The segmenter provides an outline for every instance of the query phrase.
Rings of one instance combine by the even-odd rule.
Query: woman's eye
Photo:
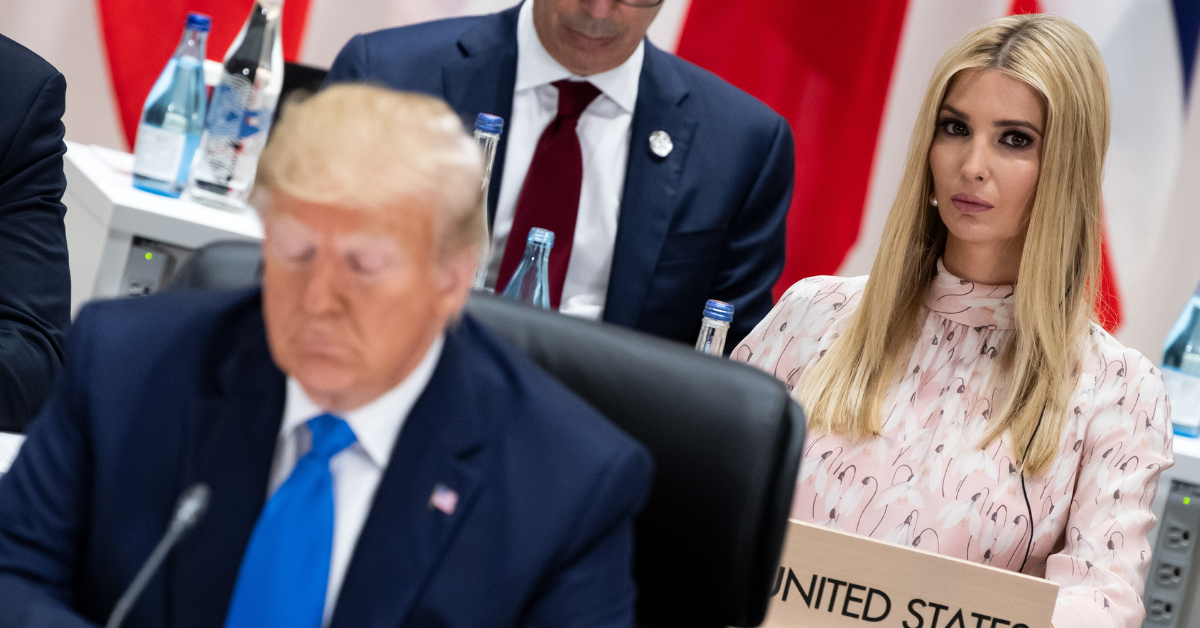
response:
[[[944,120],[940,125],[942,130],[949,135],[954,136],[964,136],[968,134],[968,130],[962,122],[955,120]]]
[[[1011,132],[1006,134],[1001,138],[1001,142],[1017,148],[1023,148],[1030,145],[1032,141],[1032,138],[1026,134],[1018,132]]]

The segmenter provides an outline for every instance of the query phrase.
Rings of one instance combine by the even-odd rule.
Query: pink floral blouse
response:
[[[918,343],[905,372],[885,397],[881,436],[858,444],[838,436],[811,434],[806,445],[792,509],[793,518],[1005,569],[1020,570],[1030,538],[1030,521],[1009,436],[983,450],[974,447],[985,433],[993,406],[1002,403],[1004,391],[993,367],[1000,347],[1013,335],[1015,305],[1012,286],[986,286],[961,280],[948,273],[939,261]],[[1055,580],[1061,587],[1053,619],[1055,628],[1139,627],[1144,615],[1141,597],[1152,551],[1146,535],[1156,522],[1150,509],[1160,472],[1173,464],[1170,412],[1162,376],[1149,360],[1094,325],[1084,346],[1083,369],[1061,437],[1058,456],[1044,477],[1025,479],[1032,512],[1032,548],[1023,573]],[[843,328],[859,303],[867,278],[812,277],[794,284],[770,313],[734,351],[731,357],[755,365],[795,388]]]

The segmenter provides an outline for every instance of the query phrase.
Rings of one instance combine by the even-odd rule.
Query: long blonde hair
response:
[[[807,375],[798,397],[808,411],[810,429],[860,440],[879,435],[883,396],[907,364],[917,333],[921,309],[946,241],[946,228],[929,200],[934,187],[928,159],[942,102],[951,81],[960,71],[976,68],[1000,71],[1031,86],[1046,100],[1047,112],[1040,171],[1021,259],[1016,296],[1016,331],[1000,363],[1010,383],[1010,394],[992,418],[980,447],[986,447],[1009,431],[1023,472],[1039,476],[1053,461],[1070,397],[1078,381],[1081,343],[1093,319],[1100,263],[1102,170],[1109,137],[1110,101],[1107,75],[1100,53],[1091,38],[1075,24],[1055,16],[1040,14],[1000,18],[975,29],[942,57],[929,84],[910,143],[904,176],[885,226],[881,244],[858,308],[842,335]]]

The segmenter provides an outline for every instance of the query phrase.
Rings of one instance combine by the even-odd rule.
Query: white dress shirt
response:
[[[330,459],[330,468],[333,479],[335,514],[331,562],[322,627],[328,625],[356,543],[369,513],[377,487],[389,462],[395,442],[412,407],[427,385],[442,351],[445,337],[439,335],[415,370],[401,383],[372,402],[353,411],[336,414],[345,420],[358,440]],[[327,412],[313,402],[296,379],[288,377],[284,414],[270,478],[270,494],[274,493],[290,475],[297,462],[311,447],[311,435],[306,422]]]
[[[494,223],[488,284],[500,292],[505,286],[495,286],[507,241],[512,228],[517,203],[539,139],[545,128],[558,114],[558,91],[551,83],[561,80],[586,80],[602,91],[583,113],[576,127],[584,162],[580,200],[571,253],[560,302],[560,312],[596,320],[602,317],[610,273],[630,144],[631,125],[645,52],[643,41],[621,66],[606,72],[585,77],[574,75],[554,59],[544,48],[534,27],[531,2],[525,2],[520,10],[517,28],[518,58],[511,119],[506,123],[507,149]],[[556,246],[563,242],[564,234],[555,234]],[[527,234],[517,234],[522,246]]]

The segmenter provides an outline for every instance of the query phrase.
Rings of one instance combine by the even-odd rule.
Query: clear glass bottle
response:
[[[139,189],[177,198],[185,187],[193,157],[199,144],[205,118],[206,100],[203,66],[211,20],[209,16],[193,12],[188,14],[181,41],[149,93],[144,105],[134,150],[133,185]]]
[[[1168,336],[1163,355],[1162,370],[1172,410],[1172,421],[1175,433],[1186,436],[1200,436],[1200,287],[1187,304]]]
[[[199,149],[196,154],[187,191],[189,196],[199,202],[220,208],[241,208],[248,196],[254,181],[258,158],[268,138],[270,127],[282,88],[284,67],[281,32],[282,0],[257,0],[238,36],[226,53],[222,79],[213,92]]]
[[[487,275],[490,258],[490,249],[491,235],[488,217],[488,197],[491,175],[501,134],[503,130],[504,121],[502,117],[480,112],[475,123],[474,137],[479,144],[484,156],[484,172],[482,182],[482,219],[484,227],[485,238],[481,246],[480,257],[473,283],[473,288],[479,290],[486,290]]]
[[[727,335],[734,312],[734,306],[728,303],[716,300],[708,300],[703,313],[702,325],[696,345],[696,350],[703,353],[716,356],[722,356]]]
[[[548,262],[554,239],[554,232],[534,227],[530,230],[527,240],[527,246],[521,262],[503,292],[501,297],[544,309],[550,309],[548,274]]]

